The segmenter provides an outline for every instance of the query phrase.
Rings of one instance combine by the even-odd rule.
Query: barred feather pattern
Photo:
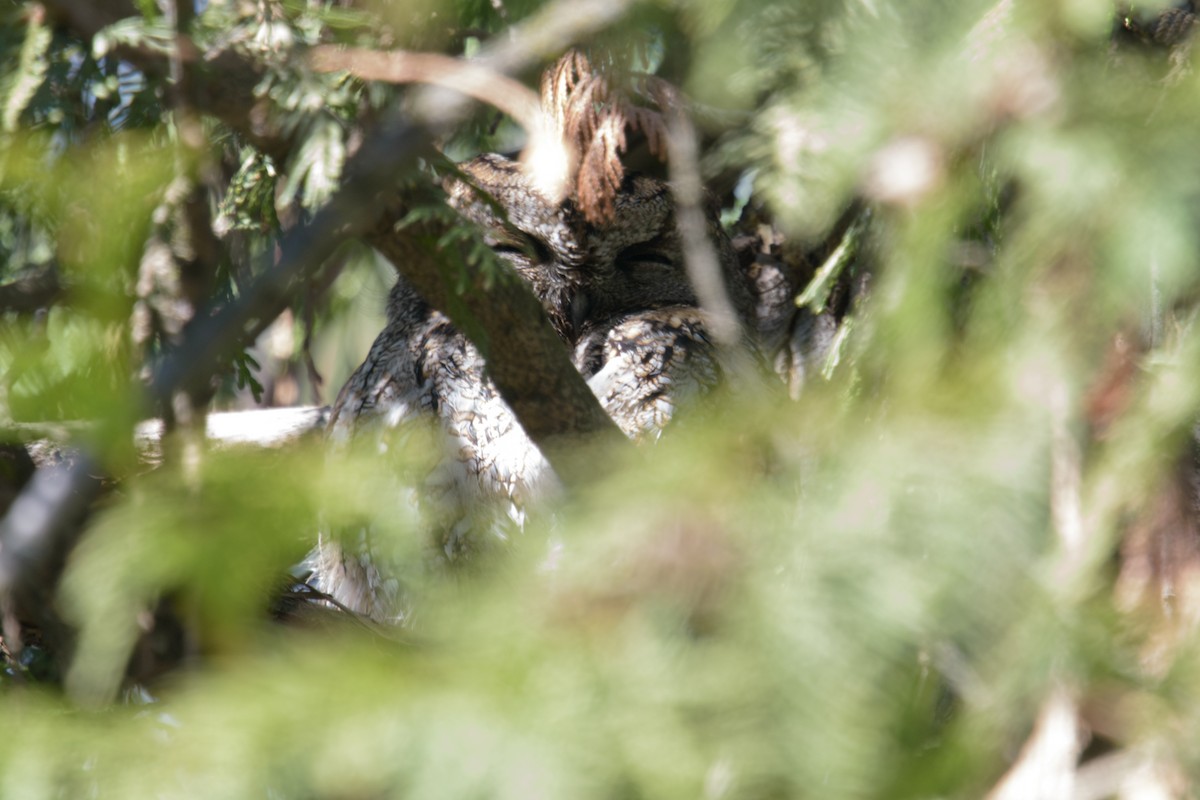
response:
[[[630,438],[637,440],[657,437],[674,415],[677,407],[687,405],[717,384],[720,372],[711,340],[705,331],[702,315],[693,307],[675,306],[633,314],[586,332],[576,348],[575,362],[604,408]]]
[[[454,180],[446,187],[452,205],[481,228],[486,242],[529,284],[600,403],[628,436],[638,440],[656,437],[681,407],[718,384],[720,368],[684,268],[671,195],[665,183],[642,176],[626,176],[613,200],[610,218],[599,224],[588,219],[574,198],[555,204],[540,195],[515,161],[487,154],[460,166],[466,181]],[[439,558],[452,560],[521,529],[528,509],[558,485],[552,471],[489,379],[481,352],[440,312],[431,308],[402,281],[389,296],[387,324],[364,361],[342,390],[330,416],[329,435],[335,441],[376,435],[382,447],[409,427],[433,423],[441,446],[439,460],[426,482],[414,493]],[[348,608],[381,621],[403,620],[407,612],[396,569],[384,563],[366,530],[325,534],[308,560],[312,585]],[[714,221],[711,227],[732,295],[749,318],[754,310],[730,244]]]

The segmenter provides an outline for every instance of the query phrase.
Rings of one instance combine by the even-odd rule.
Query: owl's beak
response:
[[[570,321],[573,332],[578,333],[591,312],[592,304],[591,299],[586,290],[580,289],[573,294],[570,304]]]

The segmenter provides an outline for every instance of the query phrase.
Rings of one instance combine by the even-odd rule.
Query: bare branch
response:
[[[299,406],[214,413],[205,415],[205,439],[215,447],[245,446],[263,448],[280,447],[323,432],[329,415],[328,406]],[[25,442],[33,465],[50,467],[72,463],[79,457],[79,448],[64,443],[72,437],[95,433],[97,424],[80,421],[69,421],[52,424],[32,423],[11,423],[5,428],[16,440]],[[133,443],[142,462],[151,465],[159,463],[166,426],[160,417],[139,422],[133,429]],[[10,506],[3,496],[3,490],[21,487],[0,486],[0,511]],[[18,445],[0,445],[0,463],[5,459],[6,451]]]
[[[661,82],[653,88],[667,120],[666,139],[669,175],[676,204],[676,220],[687,273],[715,344],[722,369],[742,387],[761,387],[761,376],[746,354],[747,333],[742,323],[754,316],[754,302],[743,277],[728,270],[737,269],[737,259],[729,242],[720,231],[710,230],[712,216],[705,211],[706,199],[698,162],[698,137],[681,98],[676,91]],[[714,245],[714,238],[729,249],[724,258],[719,255]]]
[[[481,65],[438,53],[419,53],[400,51],[379,51],[362,48],[349,48],[320,44],[308,51],[307,60],[313,69],[320,72],[346,71],[357,78],[401,84],[424,83],[450,89],[492,106],[512,117],[527,130],[536,130],[541,124],[541,109],[537,94],[520,82]]]
[[[537,93],[510,77],[478,63],[435,53],[417,53],[401,51],[383,51],[322,45],[308,51],[308,63],[313,69],[323,72],[345,71],[361,79],[383,81],[400,84],[421,83],[454,91],[480,102],[491,105],[511,117],[527,131],[529,138],[521,159],[531,178],[548,198],[559,200],[566,194],[569,178],[570,158],[552,118],[544,112]]]
[[[36,573],[49,555],[47,549],[55,540],[44,535],[45,530],[58,530],[66,526],[83,510],[99,488],[99,481],[90,477],[96,472],[94,463],[82,456],[71,471],[39,469],[24,491],[17,497],[5,518],[5,523],[0,532],[0,596],[8,595],[19,582],[26,582],[30,572]],[[71,473],[80,473],[92,479],[84,481],[71,480]]]
[[[555,57],[565,49],[609,27],[623,16],[634,3],[629,0],[559,0],[543,7],[538,13],[511,29],[511,36],[500,37],[486,48],[479,61],[494,70],[511,75],[519,74]]]
[[[600,405],[592,391],[569,360],[568,354],[538,301],[520,279],[507,268],[494,275],[486,273],[481,266],[467,266],[467,290],[460,295],[439,269],[439,256],[431,243],[436,241],[440,231],[428,228],[417,236],[411,228],[398,235],[386,222],[365,238],[389,259],[429,304],[446,312],[459,328],[479,344],[487,359],[487,372],[525,430],[567,484],[580,473],[579,464],[569,457],[581,435],[608,434],[608,440],[626,442],[623,435]]]
[[[62,638],[63,625],[52,611],[52,595],[57,582],[57,574],[78,532],[78,523],[103,488],[96,465],[80,453],[73,463],[66,465],[39,468],[14,501],[0,524],[0,623],[4,639],[11,652],[19,652],[22,640],[18,620],[32,618],[50,639]]]
[[[741,342],[742,332],[737,311],[730,298],[722,269],[708,232],[708,220],[703,208],[704,190],[699,171],[697,134],[677,99],[664,104],[668,110],[668,160],[672,189],[676,202],[676,213],[688,275],[702,310],[706,313],[709,329],[716,343],[723,348],[736,348]]]
[[[19,313],[30,313],[53,303],[65,292],[55,266],[50,264],[29,271],[14,280],[0,286],[0,313],[11,311]]]
[[[203,175],[213,171],[201,120],[190,100],[191,68],[191,43],[187,36],[194,14],[193,0],[170,0],[166,7],[166,16],[174,31],[174,46],[169,53],[170,99],[178,142],[175,151],[176,193],[168,192],[167,206],[174,230],[168,248],[171,269],[178,274],[172,304],[179,311],[184,327],[191,324],[211,295],[221,253],[220,244],[213,232],[208,194],[201,180]],[[200,448],[204,414],[212,392],[209,385],[193,384],[184,391],[176,393],[171,403],[163,403],[163,415],[169,430],[177,424],[189,434],[184,440],[187,448],[194,450]]]
[[[1051,469],[1050,504],[1054,530],[1060,545],[1060,555],[1056,566],[1057,576],[1065,585],[1070,585],[1086,565],[1088,542],[1087,529],[1084,523],[1081,492],[1082,480],[1082,458],[1079,445],[1071,431],[1071,410],[1067,387],[1059,381],[1051,389]]]
[[[328,413],[328,407],[305,406],[300,407],[261,409],[210,414],[206,417],[206,437],[210,442],[220,445],[249,445],[259,447],[275,447],[295,441],[309,434],[323,430]],[[161,445],[164,429],[163,420],[153,419],[138,424],[135,429],[134,439],[139,451],[152,457]]]

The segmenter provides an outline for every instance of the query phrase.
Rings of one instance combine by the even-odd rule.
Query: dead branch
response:
[[[244,445],[259,447],[276,447],[296,441],[305,436],[323,430],[328,414],[328,407],[318,406],[263,409],[208,414],[206,418],[206,439],[211,443],[221,446]],[[134,442],[140,452],[152,455],[160,448],[165,428],[162,419],[151,419],[138,424],[134,431]]]
[[[450,89],[492,106],[512,117],[527,130],[534,131],[540,126],[541,108],[536,93],[516,80],[475,63],[437,53],[419,53],[400,51],[382,51],[326,45],[318,45],[307,52],[307,62],[317,72],[332,72],[345,71],[359,79],[381,81],[400,84],[423,83]]]
[[[400,51],[383,51],[322,45],[310,49],[307,58],[309,66],[319,72],[344,71],[360,79],[383,81],[399,84],[420,83],[454,91],[478,101],[492,106],[511,117],[526,130],[529,138],[521,159],[531,177],[548,198],[560,200],[567,192],[571,160],[551,117],[544,112],[537,94],[516,80],[478,63],[435,53],[419,53]]]
[[[323,431],[328,415],[328,406],[299,406],[283,408],[269,408],[207,414],[205,420],[206,440],[216,447],[241,446],[269,448],[282,446]],[[66,442],[96,431],[96,424],[80,421],[67,421],[48,425],[37,423],[17,423],[6,426],[6,430],[19,441],[26,442],[34,463],[38,466],[68,463],[78,458],[79,450]],[[157,460],[165,432],[164,420],[158,418],[141,421],[133,429],[133,444],[143,459],[152,463]]]
[[[668,104],[668,160],[672,190],[676,203],[676,215],[688,274],[701,308],[705,311],[710,332],[718,346],[731,350],[739,347],[743,336],[737,310],[731,300],[723,273],[708,230],[708,220],[704,210],[704,189],[699,171],[697,133],[677,97]]]

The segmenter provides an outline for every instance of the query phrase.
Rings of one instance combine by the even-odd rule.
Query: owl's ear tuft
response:
[[[665,82],[649,77],[639,79],[642,89],[638,90],[627,81],[619,81],[613,69],[598,69],[579,51],[572,49],[544,73],[541,86],[541,105],[557,135],[551,138],[567,147],[568,178],[566,185],[574,194],[585,219],[592,224],[605,224],[613,219],[616,197],[624,181],[625,169],[621,158],[628,145],[627,132],[639,132],[646,138],[651,154],[665,161],[667,130],[662,101],[678,96],[676,90],[664,90]],[[635,97],[656,104],[658,108],[635,103]]]

